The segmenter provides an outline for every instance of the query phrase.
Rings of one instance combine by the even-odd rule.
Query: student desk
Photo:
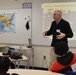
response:
[[[39,70],[35,70],[23,69],[9,69],[8,73],[13,74],[11,73],[16,73],[20,75],[64,75],[66,74],[61,74],[48,71]]]

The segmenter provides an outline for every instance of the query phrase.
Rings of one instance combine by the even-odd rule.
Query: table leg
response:
[[[32,65],[34,69],[34,48],[32,48]]]

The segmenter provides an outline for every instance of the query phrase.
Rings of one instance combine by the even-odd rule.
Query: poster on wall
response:
[[[48,30],[50,28],[51,24],[54,19],[53,18],[53,12],[56,10],[61,10],[62,12],[62,18],[68,21],[69,22],[72,29],[74,33],[74,37],[69,40],[75,40],[76,38],[76,2],[61,2],[59,3],[46,3],[42,4],[43,14],[43,32]],[[49,38],[51,38],[50,36]]]
[[[0,13],[0,33],[9,33],[7,32],[15,33],[15,13],[14,12],[10,13],[12,12],[6,13],[8,12],[4,13],[6,12],[2,13]]]
[[[30,3],[23,3],[22,6],[23,9],[28,9],[32,8],[32,3],[28,2]]]

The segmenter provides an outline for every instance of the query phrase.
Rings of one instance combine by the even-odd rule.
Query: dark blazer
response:
[[[69,38],[73,37],[73,33],[69,23],[66,21],[62,19],[61,19],[59,23],[57,25],[56,21],[53,21],[50,28],[45,35],[47,36],[52,35],[53,35],[51,47],[52,46],[56,45],[54,44],[60,41],[65,41],[67,44],[68,42],[67,38]],[[57,40],[59,39],[56,39],[57,34],[57,30],[61,30],[59,31],[66,34],[66,35],[63,39]]]

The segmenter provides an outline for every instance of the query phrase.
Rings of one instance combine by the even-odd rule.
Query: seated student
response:
[[[58,56],[56,61],[54,62],[50,68],[50,71],[62,73],[65,73],[67,71],[72,71],[71,65],[75,64],[76,62],[76,54],[73,54],[70,50],[69,52],[69,48],[67,44],[68,43],[66,43],[62,41],[57,43],[56,42],[55,48],[55,52]]]
[[[11,62],[9,58],[8,57],[0,56],[0,75],[9,75],[11,74],[7,74],[7,72],[10,66]]]

